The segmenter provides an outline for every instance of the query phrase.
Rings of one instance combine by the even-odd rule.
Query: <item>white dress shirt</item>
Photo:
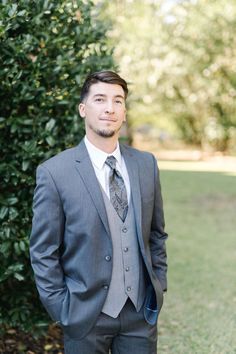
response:
[[[130,184],[128,172],[125,163],[124,159],[121,154],[120,150],[119,143],[117,143],[117,147],[113,153],[109,154],[101,150],[96,147],[90,142],[85,135],[84,141],[90,158],[97,178],[99,182],[109,199],[110,199],[109,186],[109,176],[110,168],[105,162],[108,156],[114,156],[116,159],[116,168],[120,173],[124,180],[125,185],[127,193],[128,203],[130,200]]]

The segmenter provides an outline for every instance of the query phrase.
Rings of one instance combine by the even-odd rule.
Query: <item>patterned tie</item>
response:
[[[109,183],[110,199],[112,204],[121,220],[124,222],[127,215],[128,209],[128,205],[127,194],[123,178],[122,177],[118,170],[116,170],[116,160],[114,156],[108,156],[105,162],[110,168],[111,169],[109,175]]]

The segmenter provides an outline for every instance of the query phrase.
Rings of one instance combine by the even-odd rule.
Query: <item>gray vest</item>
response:
[[[143,265],[138,243],[132,198],[130,200],[128,213],[124,224],[117,214],[109,199],[104,191],[101,187],[107,213],[113,248],[113,264],[111,282],[109,287],[108,294],[103,307],[102,312],[114,318],[118,316],[129,296],[137,311],[139,311],[143,303],[145,296],[145,283]]]

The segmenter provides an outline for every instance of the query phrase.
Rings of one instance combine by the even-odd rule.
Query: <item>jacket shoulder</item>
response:
[[[130,146],[122,144],[122,149],[135,157],[135,158],[140,159],[149,160],[149,161],[154,159],[155,158],[153,154],[149,152],[140,150]]]
[[[41,166],[49,170],[52,170],[60,168],[65,168],[66,165],[69,161],[70,163],[72,159],[74,159],[76,147],[72,147],[74,148],[65,149],[67,150],[62,151],[56,155],[43,162],[38,166],[41,167]]]

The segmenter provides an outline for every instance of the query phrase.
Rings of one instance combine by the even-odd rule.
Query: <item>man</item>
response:
[[[165,243],[167,235],[164,231],[164,219],[158,170],[155,158],[149,154],[118,143],[119,130],[126,119],[125,103],[128,92],[127,83],[118,75],[111,71],[101,71],[88,76],[82,88],[79,112],[85,122],[86,136],[78,146],[61,153],[40,165],[37,170],[37,184],[34,197],[34,214],[30,245],[31,260],[40,297],[51,318],[61,324],[63,330],[65,353],[74,354],[108,354],[110,349],[112,354],[156,354],[157,330],[157,318],[163,303],[163,293],[166,289],[166,274],[167,268]]]

